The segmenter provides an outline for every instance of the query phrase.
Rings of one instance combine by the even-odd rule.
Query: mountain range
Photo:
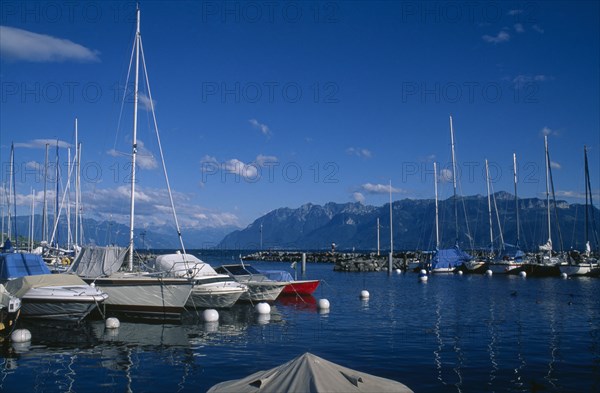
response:
[[[245,228],[229,233],[217,246],[223,249],[292,249],[317,250],[330,249],[334,242],[338,250],[377,250],[377,218],[380,225],[379,236],[381,250],[390,250],[390,214],[389,203],[379,207],[354,203],[328,203],[324,205],[305,204],[296,209],[279,208],[259,218]],[[452,247],[458,240],[461,247],[468,249],[490,247],[490,229],[487,196],[477,195],[439,201],[440,248]],[[402,199],[392,203],[392,217],[394,250],[435,250],[435,201],[431,199]],[[551,227],[554,249],[583,249],[585,241],[585,205],[568,203],[561,200],[556,202],[550,201]],[[522,248],[533,250],[548,240],[547,205],[546,200],[535,198],[523,198],[518,200],[519,212],[519,244]],[[517,240],[515,197],[507,192],[493,193],[492,212],[493,234],[495,248],[501,243],[515,244]],[[599,210],[594,208],[595,222],[599,223]],[[455,220],[455,201],[459,220]]]
[[[278,208],[258,218],[245,228],[227,227],[182,230],[186,249],[244,249],[329,250],[334,242],[338,250],[377,251],[377,219],[380,225],[379,232],[381,252],[389,252],[390,236],[389,203],[382,206],[365,205],[358,202],[341,204],[331,202],[324,205],[306,204],[296,208]],[[487,196],[477,195],[439,201],[439,231],[441,248],[451,247],[458,241],[461,247],[468,249],[490,247],[489,218]],[[431,199],[403,199],[393,202],[392,216],[394,239],[394,250],[435,250],[435,201]],[[562,200],[550,203],[552,238],[555,250],[564,249],[584,249],[585,237],[585,205],[568,203]],[[519,244],[523,249],[534,250],[548,240],[546,199],[522,198],[518,201],[519,211]],[[515,244],[517,237],[515,199],[513,195],[505,192],[493,193],[492,206],[498,207],[492,211],[494,247],[502,243]],[[111,221],[100,222],[87,217],[83,222],[84,243],[100,245],[115,244],[123,246],[128,245],[129,229],[127,225]],[[165,226],[134,230],[135,242],[137,249],[180,249],[176,228]],[[17,229],[20,237],[27,238],[30,216],[18,216]],[[58,228],[58,233],[61,244],[65,243],[67,231],[66,220],[62,219]],[[41,240],[41,218],[38,214],[34,219],[36,227],[35,240]],[[593,208],[595,223],[600,223],[600,210]],[[598,248],[590,229],[590,240],[593,247]],[[455,200],[458,220],[454,219]],[[590,215],[590,228],[594,223]]]

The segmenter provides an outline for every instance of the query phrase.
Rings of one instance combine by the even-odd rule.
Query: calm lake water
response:
[[[307,264],[306,277],[323,279],[313,298],[299,300],[289,299],[272,304],[270,320],[264,321],[255,314],[251,304],[221,311],[218,324],[205,323],[191,312],[180,324],[151,324],[122,321],[118,331],[105,330],[103,320],[87,321],[76,330],[28,324],[33,337],[30,346],[20,347],[10,343],[3,343],[1,355],[0,391],[13,392],[204,392],[216,383],[275,367],[307,351],[341,365],[402,382],[417,392],[518,392],[525,391],[562,392],[600,392],[600,279],[523,278],[512,276],[434,276],[426,283],[420,283],[415,273],[334,273],[332,264]],[[200,257],[214,266],[233,260],[229,254],[201,252]],[[319,314],[316,305],[319,298],[327,298],[331,305],[329,313]],[[253,266],[290,270],[289,263],[257,263]],[[371,292],[369,301],[361,301],[358,296],[363,288]]]

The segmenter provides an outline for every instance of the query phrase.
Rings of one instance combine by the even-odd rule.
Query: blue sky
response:
[[[453,115],[461,195],[485,194],[484,159],[490,160],[494,191],[512,191],[512,153],[517,153],[520,197],[544,196],[544,135],[548,135],[557,197],[583,203],[583,144],[588,146],[593,189],[597,200],[600,181],[600,41],[600,7],[597,2],[359,2],[293,2],[142,1],[141,6],[142,40],[161,139],[178,215],[184,227],[245,226],[259,216],[279,207],[297,207],[302,204],[358,201],[379,206],[387,202],[390,179],[395,198],[433,198],[433,161],[450,170],[449,115]],[[45,143],[51,143],[51,162],[58,139],[62,180],[66,182],[67,145],[74,149],[74,120],[77,116],[82,152],[84,213],[89,217],[112,218],[125,222],[128,211],[128,165],[132,131],[131,98],[120,108],[134,35],[134,2],[25,2],[1,1],[0,60],[1,103],[0,114],[2,181],[7,186],[10,145],[14,141],[19,210],[29,212],[33,188],[39,213],[43,187],[41,175]],[[138,223],[146,227],[171,223],[158,151],[146,99],[140,104],[138,137],[140,141]],[[439,184],[442,199],[452,195],[451,182]]]

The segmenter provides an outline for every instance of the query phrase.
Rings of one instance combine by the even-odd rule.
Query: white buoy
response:
[[[318,304],[318,308],[321,310],[329,310],[330,306],[330,304],[328,300],[326,299],[319,299]]]
[[[202,316],[204,321],[207,322],[215,322],[219,320],[219,314],[217,310],[213,309],[207,309],[203,311]]]
[[[425,269],[421,269],[419,273],[421,275],[427,275],[427,271]]]
[[[362,290],[360,294],[360,298],[365,300],[368,299],[369,299],[370,295],[368,291],[366,290]]]
[[[399,274],[403,271],[401,269],[397,269],[394,271],[398,274]]]
[[[488,269],[489,270],[486,270],[485,274],[488,276],[492,276],[493,274],[493,272],[492,271]]]
[[[259,314],[270,314],[271,308],[269,304],[265,302],[259,302],[255,307],[255,311]]]
[[[108,329],[116,329],[120,327],[120,322],[117,318],[111,317],[110,317],[106,319],[105,323],[105,327]]]
[[[561,272],[561,276],[563,279],[567,279],[568,277],[567,273],[563,272],[562,274]]]
[[[31,341],[32,336],[31,335],[30,331],[26,329],[16,329],[11,335],[11,340],[15,343],[23,343]]]
[[[459,275],[463,275],[463,272],[464,271],[460,270],[456,273]]]
[[[524,271],[522,271],[519,273],[520,277],[521,277],[525,278],[527,275],[528,274]]]

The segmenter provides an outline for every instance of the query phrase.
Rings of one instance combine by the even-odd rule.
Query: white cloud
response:
[[[559,135],[558,131],[550,129],[550,128],[546,126],[544,127],[543,127],[541,131],[540,131],[543,136],[548,136],[552,135],[556,136]]]
[[[250,119],[249,122],[253,127],[261,131],[262,134],[266,136],[270,136],[271,134],[271,132],[269,128],[266,124],[260,123],[258,120],[254,119]]]
[[[550,164],[551,168],[557,169],[561,169],[561,165],[557,162],[551,161]]]
[[[552,77],[545,75],[540,74],[534,75],[520,74],[512,79],[512,83],[515,88],[519,89],[526,85],[531,84],[545,82],[553,79]]]
[[[136,163],[139,168],[144,169],[154,169],[158,167],[157,161],[152,152],[145,148],[143,141],[138,139],[137,144],[137,148]]]
[[[353,199],[357,202],[364,204],[365,200],[365,196],[360,192],[354,192],[352,195]]]
[[[526,31],[521,23],[516,23],[514,26],[515,31],[518,33],[523,33]]]
[[[371,194],[389,194],[390,192],[390,185],[388,184],[378,184],[366,183],[362,185],[361,184],[361,189],[365,192]],[[391,187],[391,192],[394,193],[400,193],[404,192],[402,189]]]
[[[273,164],[274,163],[278,162],[278,158],[274,156],[269,156],[260,154],[256,157],[255,162],[256,164],[262,167],[267,163]]]
[[[112,219],[123,224],[128,224],[129,214],[130,185],[123,185],[116,188],[104,189],[96,189],[92,192],[86,192],[83,197],[85,202],[87,215],[97,219],[104,220]],[[170,204],[167,190],[137,186],[136,191],[135,219],[136,227],[141,228],[145,227],[174,226]],[[238,217],[234,213],[210,211],[193,203],[191,195],[173,191],[173,197],[179,223],[182,228],[196,228],[234,226],[240,226]],[[42,197],[36,194],[36,201]],[[27,203],[31,204],[30,196]]]
[[[482,39],[486,42],[496,44],[509,41],[510,39],[510,34],[505,31],[500,31],[496,36],[484,35],[483,34]]]
[[[372,157],[372,153],[370,150],[363,148],[357,148],[351,147],[347,149],[346,148],[346,153],[350,155],[354,155],[361,158],[368,159]]]
[[[215,157],[207,155],[202,158],[201,163],[203,166],[203,170],[208,170],[207,164],[210,165],[211,173],[215,173],[217,169],[229,173],[234,174],[250,181],[258,181],[262,175],[261,168],[267,166],[275,164],[279,161],[277,157],[259,154],[253,162],[246,163],[237,158],[233,158],[226,161],[220,162]]]
[[[39,170],[43,169],[43,165],[42,164],[35,161],[30,161],[25,164],[26,169],[33,170]]]
[[[438,180],[443,183],[447,182],[451,182],[453,179],[453,174],[451,170],[449,169],[444,168],[442,169],[441,169],[438,176]]]
[[[544,31],[541,27],[536,24],[535,23],[532,27],[532,29],[541,34],[545,33],[544,32]]]
[[[150,111],[153,109],[151,108],[156,108],[156,100],[150,100],[150,98],[144,93],[139,93],[138,96],[138,101],[142,108],[146,110],[146,111]]]
[[[54,148],[58,145],[59,148],[67,148],[72,147],[72,145],[64,141],[59,140],[55,139],[35,139],[29,142],[15,143],[13,147],[24,148],[45,148],[48,143],[49,148]]]
[[[98,56],[99,52],[91,50],[81,45],[68,40],[31,32],[26,30],[5,26],[0,26],[0,54],[5,58],[14,61],[44,62],[63,62],[67,61],[90,62],[96,62],[100,61]]]

